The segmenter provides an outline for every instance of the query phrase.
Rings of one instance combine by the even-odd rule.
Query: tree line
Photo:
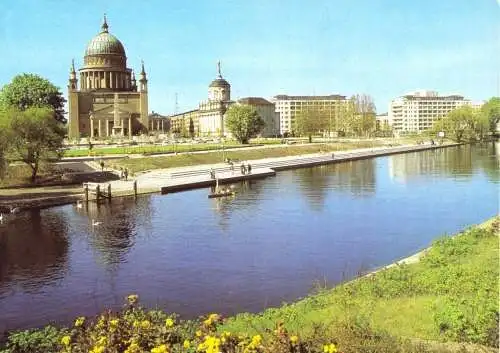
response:
[[[445,136],[455,141],[460,142],[482,141],[490,135],[498,133],[496,129],[500,119],[500,97],[492,97],[479,109],[475,109],[468,105],[465,105],[451,111],[444,117],[434,122],[432,129],[428,132],[434,136],[444,131]]]
[[[344,136],[363,137],[369,137],[374,132],[376,124],[376,108],[371,96],[365,94],[359,95],[352,95],[347,101],[338,101],[335,106],[321,107],[310,106],[297,111],[292,122],[292,133],[297,135],[308,136],[311,142],[313,136],[318,134],[327,135],[334,133]]]
[[[11,83],[4,85],[0,91],[0,178],[4,176],[8,166],[8,159],[18,160],[27,164],[31,169],[31,181],[35,182],[41,163],[60,158],[66,131],[64,124],[66,120],[64,116],[64,106],[65,100],[58,88],[46,79],[34,74],[22,74],[15,76]]]

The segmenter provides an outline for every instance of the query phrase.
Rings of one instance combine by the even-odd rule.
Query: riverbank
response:
[[[187,190],[194,187],[214,184],[209,175],[210,170],[214,170],[218,177],[232,179],[233,173],[227,163],[221,163],[222,156],[218,153],[211,152],[200,154],[192,154],[164,157],[147,157],[139,159],[129,159],[115,160],[108,165],[119,174],[116,170],[126,168],[137,173],[133,179],[137,182],[137,194]],[[368,142],[364,141],[355,144],[321,144],[287,147],[277,147],[266,149],[238,151],[229,151],[224,155],[234,161],[244,161],[251,164],[255,172],[256,168],[270,168],[276,171],[356,160],[380,156],[454,146],[457,144],[438,145],[375,146],[373,141]],[[3,189],[2,194],[10,194],[8,199],[0,195],[0,212],[10,205],[24,209],[31,208],[42,208],[74,202],[82,197],[83,189],[78,193],[74,187],[70,192],[60,194],[61,198],[57,199],[48,194],[43,193],[43,188],[33,189],[15,188],[17,189]],[[116,180],[101,185],[107,188],[107,184],[111,184],[113,197],[134,196],[133,181]],[[39,194],[38,200],[22,196],[35,191]],[[151,168],[153,164],[157,169],[145,172],[137,172],[141,170]],[[252,174],[247,178],[255,178]],[[170,168],[160,168],[166,165]]]
[[[12,334],[0,351],[4,353],[25,352],[65,352],[69,351],[116,352],[333,352],[494,352],[498,350],[486,346],[498,346],[498,233],[499,217],[451,237],[446,237],[436,241],[415,263],[398,265],[330,289],[324,289],[296,303],[268,310],[260,314],[240,314],[223,322],[217,314],[207,315],[199,320],[183,321],[170,314],[159,311],[146,311],[138,306],[138,296],[130,295],[123,310],[118,313],[107,312],[93,319],[77,318],[71,328],[46,327],[42,329]]]

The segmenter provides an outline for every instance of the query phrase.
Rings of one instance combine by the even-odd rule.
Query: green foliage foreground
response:
[[[177,352],[205,352],[209,353],[228,352],[295,352],[441,352],[488,351],[477,345],[467,349],[448,342],[471,342],[498,348],[498,238],[497,233],[499,220],[497,218],[486,227],[475,227],[453,238],[447,237],[437,240],[418,263],[410,265],[399,265],[319,293],[294,304],[268,310],[261,314],[242,314],[225,321],[217,314],[212,314],[193,321],[184,321],[161,311],[148,311],[140,307],[137,295],[130,295],[124,308],[119,312],[106,312],[93,319],[77,318],[71,328],[60,328],[48,326],[43,329],[11,333],[1,353],[48,352],[90,352],[94,353],[115,352],[150,352],[154,353]],[[446,345],[430,344],[423,340],[448,341]]]

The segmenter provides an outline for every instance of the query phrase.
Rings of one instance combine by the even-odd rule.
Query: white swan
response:
[[[98,226],[102,224],[102,222],[98,221],[97,221],[94,219],[92,219],[92,226]]]
[[[16,207],[10,206],[10,213],[12,214],[16,214],[20,212],[22,210],[18,207]]]
[[[3,223],[4,216],[1,212],[0,215],[0,223]]]
[[[83,204],[79,199],[76,204],[76,207],[79,208],[83,208]]]

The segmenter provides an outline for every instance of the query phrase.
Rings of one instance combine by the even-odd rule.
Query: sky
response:
[[[149,80],[149,110],[166,115],[196,108],[199,102],[208,98],[208,85],[217,76],[216,63],[220,59],[223,77],[230,82],[232,100],[255,95],[269,99],[278,94],[300,95],[365,94],[372,96],[379,113],[386,112],[391,99],[417,89],[431,89],[444,94],[457,93],[476,101],[500,95],[500,0],[311,0],[307,1],[285,0],[209,0],[172,1],[168,0],[134,1],[118,0],[0,0],[0,86],[9,83],[15,75],[25,72],[37,74],[50,80],[66,95],[69,71],[72,58],[78,68],[82,66],[84,51],[89,41],[99,33],[103,15],[107,15],[110,32],[122,42],[126,50],[128,67],[138,71],[143,59]]]

